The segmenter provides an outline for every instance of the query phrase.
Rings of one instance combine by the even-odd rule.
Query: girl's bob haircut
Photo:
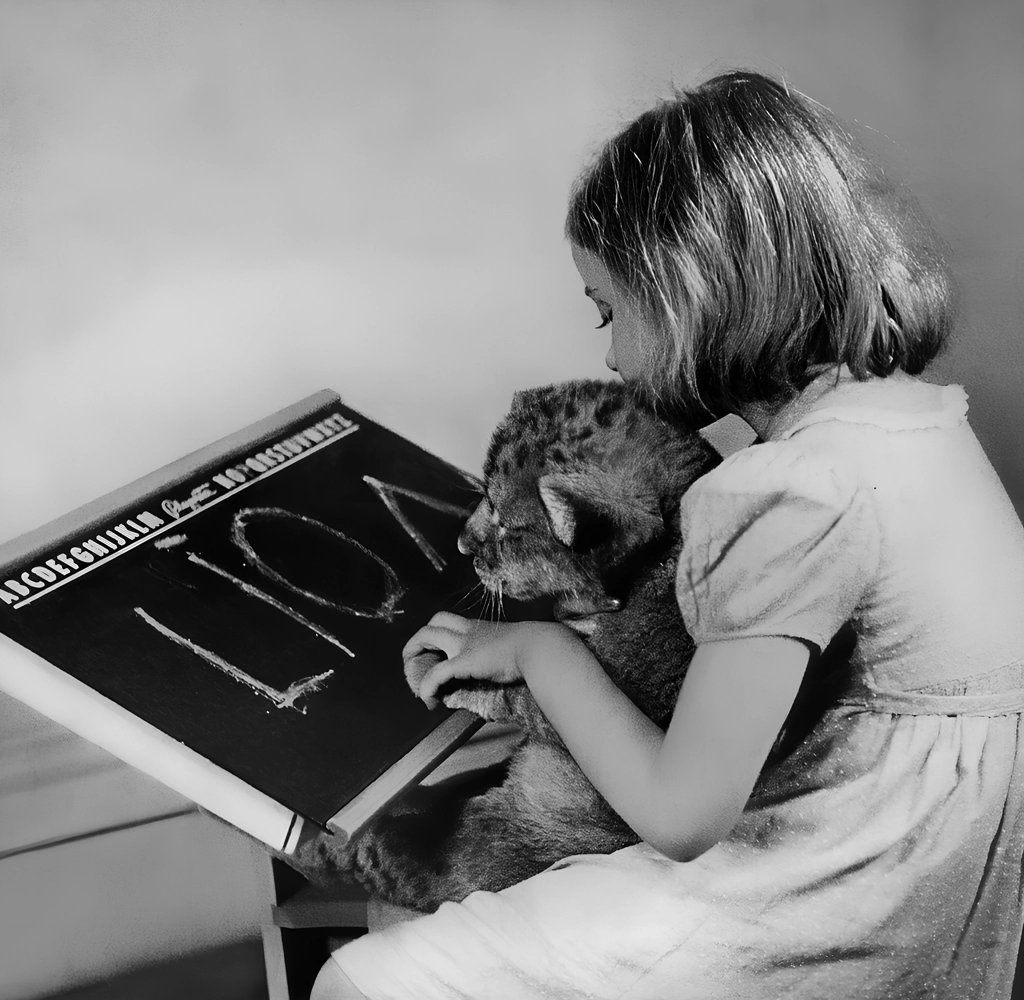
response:
[[[756,73],[737,71],[718,76],[649,110],[610,140],[573,186],[566,224],[567,239],[602,261],[619,293],[633,302],[656,337],[643,347],[650,359],[640,389],[660,403],[705,420],[750,404],[786,399],[827,368],[846,365],[858,380],[902,370],[916,375],[938,354],[952,324],[954,294],[938,242],[906,192],[898,190],[858,147],[832,113],[780,83]]]

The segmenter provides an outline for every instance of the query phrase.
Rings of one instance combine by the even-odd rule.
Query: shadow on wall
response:
[[[87,985],[53,996],[50,1000],[190,1000],[269,1000],[261,941],[243,941],[146,967],[105,982]]]

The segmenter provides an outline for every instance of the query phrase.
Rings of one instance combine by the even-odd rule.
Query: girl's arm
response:
[[[428,650],[442,650],[449,658],[426,672],[418,692],[430,704],[439,685],[453,677],[476,677],[506,682],[521,676],[585,774],[619,814],[644,841],[675,860],[692,860],[722,838],[736,823],[772,745],[792,705],[809,658],[809,649],[799,640],[775,637],[739,639],[702,644],[693,656],[668,731],[664,733],[617,688],[581,640],[565,626],[541,623],[496,626],[443,615],[417,634],[406,648],[407,661]]]

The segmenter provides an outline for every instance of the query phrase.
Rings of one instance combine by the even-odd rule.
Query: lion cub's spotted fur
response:
[[[618,685],[656,722],[666,725],[694,646],[685,632],[674,595],[674,569],[679,547],[678,504],[684,490],[718,461],[714,451],[697,435],[668,424],[636,401],[621,384],[582,380],[516,393],[511,411],[495,431],[485,463],[485,495],[465,526],[459,548],[473,555],[480,579],[491,592],[514,598],[555,597],[555,616],[577,630]],[[569,854],[609,852],[638,840],[591,786],[542,715],[525,686],[468,685],[445,693],[448,706],[469,708],[488,719],[519,724],[526,735],[503,767],[417,790],[376,822],[334,863],[351,867],[376,896],[424,912],[479,888],[497,890],[536,873]]]
[[[692,646],[684,630],[674,595],[675,559],[680,542],[678,524],[680,496],[689,485],[717,462],[717,454],[696,434],[671,425],[637,402],[623,384],[594,381],[577,381],[516,393],[511,411],[494,432],[484,467],[485,497],[468,520],[459,547],[473,554],[478,575],[488,590],[518,599],[555,595],[555,616],[580,633],[618,684],[659,724],[667,724]],[[446,699],[493,718],[485,690],[478,703],[469,688]],[[535,709],[516,720],[532,729],[541,713]]]

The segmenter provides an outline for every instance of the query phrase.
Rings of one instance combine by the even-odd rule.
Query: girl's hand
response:
[[[528,644],[533,643],[544,626],[540,623],[498,623],[466,619],[448,612],[441,612],[435,616],[409,640],[403,650],[406,678],[414,693],[432,709],[438,705],[437,690],[450,680],[472,678],[505,684],[523,679],[520,658]]]

